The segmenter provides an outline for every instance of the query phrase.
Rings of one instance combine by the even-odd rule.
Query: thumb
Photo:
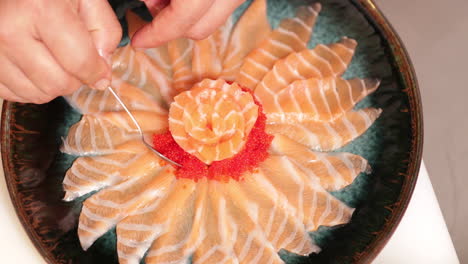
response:
[[[120,42],[122,35],[122,30],[118,20],[107,0],[79,0],[79,15],[91,36],[98,53],[110,64],[110,57]]]

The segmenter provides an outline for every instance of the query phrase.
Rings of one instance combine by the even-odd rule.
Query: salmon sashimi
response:
[[[154,148],[182,166],[173,166],[159,157],[142,142],[136,126],[109,90],[97,91],[85,85],[65,99],[84,116],[71,127],[63,141],[62,152],[78,157],[67,171],[63,181],[66,202],[90,194],[83,204],[78,227],[78,236],[83,250],[89,249],[99,237],[116,227],[118,260],[120,264],[155,263],[177,264],[252,263],[285,264],[278,253],[282,250],[303,256],[321,251],[310,234],[322,226],[342,225],[350,221],[354,210],[331,194],[352,184],[359,174],[372,172],[369,162],[361,156],[344,152],[331,152],[344,146],[363,134],[375,121],[383,111],[377,107],[354,109],[359,102],[378,89],[380,80],[375,77],[345,80],[341,76],[350,64],[357,45],[355,40],[345,37],[336,43],[316,45],[312,50],[307,48],[321,7],[319,3],[298,7],[294,16],[282,19],[275,30],[270,26],[267,14],[267,0],[254,0],[235,25],[231,19],[202,41],[179,38],[146,50],[137,50],[128,45],[117,49],[112,57],[112,87],[138,121],[146,139],[152,138]],[[131,11],[126,14],[129,36],[148,23]],[[160,3],[144,1],[154,16],[170,2],[165,0]]]
[[[335,191],[343,188],[351,184],[357,175],[362,172],[369,173],[370,169],[367,160],[360,156],[349,153],[330,153],[316,152],[311,150],[307,147],[285,136],[277,134],[271,144],[270,153],[276,155],[282,155],[286,156],[297,166],[310,177],[316,180],[320,180],[321,186],[329,191]]]
[[[147,171],[161,166],[161,160],[155,158],[154,154],[147,149],[147,147],[142,144],[140,140],[127,142],[117,147],[113,153],[99,156],[80,157],[76,159],[72,166],[66,173],[63,183],[65,194],[64,200],[69,201],[81,196],[108,186],[116,184],[133,175],[143,174]]]
[[[151,95],[159,103],[164,106],[167,106],[171,101],[176,91],[172,87],[172,76],[168,75],[168,72],[161,66],[157,64],[157,61],[152,59],[143,52],[134,50],[129,44],[123,48],[119,49],[114,53],[112,61],[112,67],[113,75],[142,89]]]
[[[216,81],[206,79],[193,87],[190,91],[182,93],[175,97],[174,102],[171,106],[169,116],[169,127],[175,141],[186,151],[207,164],[211,164],[213,161],[222,160],[231,157],[239,151],[243,146],[245,139],[254,125],[258,115],[258,107],[254,102],[251,94],[247,92],[243,92],[236,83],[231,85],[220,79]]]
[[[345,71],[353,56],[356,45],[356,41],[348,38],[343,38],[340,42],[327,45],[317,45],[313,50],[304,50],[300,52],[292,53],[285,58],[277,61],[272,68],[255,88],[255,95],[264,100],[283,89],[296,80],[302,80],[312,78],[323,78],[340,76]]]
[[[242,85],[253,90],[263,78],[266,73],[270,71],[276,61],[283,58],[293,52],[298,52],[305,49],[312,33],[312,29],[322,6],[318,2],[310,6],[299,7],[295,17],[282,20],[278,28],[273,31],[260,45],[247,55],[235,80]]]
[[[137,210],[143,208],[147,204],[165,196],[168,188],[175,180],[170,168],[164,167],[158,170],[150,170],[141,175],[135,175],[116,185],[107,188],[93,195],[84,202],[79,221],[78,233],[80,238],[81,245],[85,249],[89,248],[94,242],[98,238],[122,220],[128,217],[128,215]],[[122,242],[123,238],[118,240]]]
[[[117,246],[118,254],[120,263],[138,263],[145,253],[151,246],[153,242],[164,234],[178,217],[189,217],[181,213],[185,213],[186,209],[193,205],[194,198],[195,182],[188,180],[178,180],[174,182],[173,178],[169,175],[164,176],[171,179],[171,186],[167,185],[168,181],[163,185],[158,184],[163,192],[170,190],[167,194],[160,196],[161,198],[154,201],[127,216],[124,220],[117,224],[117,236],[118,234]]]
[[[205,79],[206,78],[215,79],[220,73],[222,69],[221,59],[218,53],[218,44],[216,41],[215,35],[212,35],[207,38],[202,40],[195,41],[193,50],[192,69],[193,74],[196,76],[197,80]],[[211,63],[205,63],[209,61]]]
[[[223,57],[223,69],[220,77],[229,81],[234,81],[244,60],[244,58],[250,51],[256,47],[267,37],[271,30],[267,17],[267,10],[266,0],[254,0],[252,3],[241,17],[235,26],[231,35],[227,50]]]
[[[85,115],[79,122],[74,124],[69,130],[67,137],[63,140],[63,144],[61,151],[68,154],[81,156],[107,154],[114,152],[117,146],[131,140],[138,138],[138,134],[131,133],[121,128],[115,126],[110,122],[101,119],[91,115]]]
[[[66,100],[78,111],[83,114],[88,114],[109,111],[122,111],[123,109],[116,99],[107,89],[103,91],[92,89],[87,86],[83,86],[71,95],[66,97]],[[168,111],[162,107],[145,92],[137,87],[122,81],[118,78],[114,78],[111,85],[115,91],[130,110],[140,110],[154,112],[167,115]]]
[[[128,115],[124,110],[119,112],[104,112],[91,115],[87,115],[83,116],[82,120],[75,124],[71,127],[67,136],[64,140],[63,152],[75,155],[90,155],[110,153],[119,145],[129,140],[139,137],[136,127]],[[139,111],[134,111],[132,113],[138,122],[143,132],[152,133],[164,131],[168,127],[167,116],[163,116],[153,112]]]
[[[220,74],[222,70],[222,60],[226,51],[227,46],[231,29],[232,29],[232,20],[228,19],[224,25],[220,27],[217,31],[205,39],[201,40],[195,41],[193,50],[192,67],[192,71],[198,81],[207,78],[216,79]]]
[[[196,82],[196,78],[192,71],[192,53],[194,42],[191,40],[183,38],[179,38],[168,43],[168,49],[172,67],[173,71],[173,88],[177,91],[181,92],[190,89],[192,85]]]
[[[340,78],[329,77],[324,79],[313,78],[306,80],[297,80],[287,87],[271,96],[263,96],[259,97],[270,123],[292,123],[310,121],[319,121],[328,122],[338,118],[353,108],[357,103],[368,95],[376,90],[380,82],[376,79],[360,79],[344,80]]]
[[[318,180],[310,180],[298,167],[291,163],[286,156],[280,156],[272,155],[266,162],[262,164],[261,170],[263,173],[263,177],[258,177],[254,178],[262,181],[261,185],[256,185],[267,189],[270,196],[281,196],[285,197],[284,201],[291,207],[290,213],[302,220],[307,231],[315,231],[320,225],[328,226],[346,223],[350,218],[354,210],[348,207],[325,191]],[[274,225],[276,229],[280,229],[282,225]]]
[[[166,207],[172,214],[176,214],[170,224],[166,227],[166,231],[158,237],[156,239],[149,249],[144,262],[148,264],[169,263],[186,263],[206,235],[199,227],[203,210],[204,210],[203,203],[206,192],[205,185],[202,180],[196,187],[188,180],[184,180],[188,185],[178,185],[173,193],[183,193],[188,188],[192,188],[188,193],[192,191],[194,196],[183,202],[183,207],[173,208]]]
[[[274,134],[281,134],[290,138],[315,150],[322,151],[329,151],[337,149],[345,145],[359,136],[366,131],[379,116],[382,111],[381,109],[369,108],[360,110],[348,112],[339,118],[331,122],[305,122],[294,124],[271,124],[267,125],[267,132]]]
[[[261,229],[253,231],[263,233],[264,240],[268,241],[265,246],[271,246],[273,252],[277,252],[282,249],[302,255],[307,255],[313,252],[318,252],[319,248],[315,245],[309,236],[302,219],[296,216],[293,206],[286,200],[290,198],[274,192],[269,194],[269,188],[273,186],[265,177],[264,173],[259,173],[252,176],[253,181],[247,180],[239,184],[237,188],[232,187],[229,194],[240,203],[236,205],[243,214],[250,217],[252,221],[257,222],[257,228]],[[264,251],[264,256],[269,260],[272,256]],[[257,185],[257,190],[252,189],[253,185]],[[266,189],[258,189],[258,185]],[[252,252],[255,256],[256,252]]]

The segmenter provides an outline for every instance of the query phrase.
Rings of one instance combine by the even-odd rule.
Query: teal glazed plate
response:
[[[367,159],[372,167],[372,173],[359,175],[352,185],[332,194],[356,210],[349,224],[331,228],[322,227],[310,234],[322,249],[320,253],[303,258],[284,251],[278,252],[285,263],[370,263],[383,248],[398,225],[407,207],[415,185],[421,161],[423,140],[421,100],[413,68],[401,41],[372,0],[322,0],[322,7],[309,47],[313,47],[319,43],[329,43],[337,41],[343,36],[357,39],[358,47],[352,62],[344,77],[374,77],[382,80],[380,88],[359,104],[358,108],[370,106],[383,109],[382,115],[366,133],[339,151],[348,151],[362,156]],[[101,263],[112,264],[117,262],[115,230],[110,231],[102,237],[86,252],[81,249],[77,234],[77,222],[83,199],[70,202],[62,201],[63,196],[62,181],[66,171],[76,157],[59,152],[60,145],[70,126],[81,118],[61,97],[47,104],[39,105],[5,102],[2,113],[1,136],[1,150],[7,185],[19,218],[37,249],[48,263]],[[290,1],[268,0],[268,16],[273,27],[277,26],[281,18],[292,16],[297,6],[307,4],[307,1]],[[123,6],[111,0],[118,15],[128,8],[143,10],[135,1]],[[250,2],[246,2],[233,15],[237,19]]]

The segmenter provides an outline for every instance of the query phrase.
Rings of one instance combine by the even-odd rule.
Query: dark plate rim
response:
[[[350,0],[366,18],[378,32],[386,40],[393,58],[392,63],[399,69],[403,69],[400,73],[409,99],[412,137],[409,163],[407,171],[404,174],[405,178],[398,201],[400,205],[393,212],[373,241],[361,252],[354,259],[361,263],[371,263],[374,258],[379,254],[395,231],[403,216],[407,208],[416,184],[422,159],[423,137],[423,121],[422,106],[418,83],[415,72],[408,54],[401,40],[394,29],[373,0]],[[9,192],[11,200],[17,215],[23,227],[36,248],[43,257],[49,263],[55,263],[55,259],[43,246],[39,238],[28,221],[17,198],[17,191],[12,181],[14,172],[9,154],[11,146],[10,132],[11,128],[11,116],[12,108],[14,103],[8,101],[4,101],[1,117],[1,125],[0,129],[1,141],[1,153],[7,188]]]

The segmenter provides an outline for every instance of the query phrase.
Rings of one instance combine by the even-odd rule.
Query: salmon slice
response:
[[[312,32],[312,30],[321,7],[320,3],[316,3],[310,6],[299,7],[295,17],[283,19],[278,27],[251,52],[247,56],[244,61],[236,78],[236,82],[244,86],[254,90],[258,84],[271,69],[276,61],[285,57],[292,52],[298,52],[306,48]]]
[[[202,40],[195,41],[193,49],[192,70],[193,74],[196,76],[197,80],[202,80],[206,78],[217,79],[222,71],[222,59],[226,50],[227,44],[232,27],[232,20],[229,18],[224,25],[211,35]]]
[[[191,40],[184,38],[178,38],[180,39],[173,40],[168,43],[168,47],[169,57],[170,58],[173,71],[173,82],[172,84],[174,89],[179,92],[187,90],[191,88],[196,81],[195,75],[192,72],[192,53],[194,42]]]
[[[167,45],[162,45],[155,48],[149,48],[144,50],[144,53],[151,59],[153,63],[157,65],[160,70],[168,77],[172,76],[172,71],[170,59]],[[128,27],[128,35],[131,39],[136,32],[138,30],[149,23],[140,18],[137,14],[131,11],[127,11],[126,16]]]
[[[378,79],[363,79],[344,80],[340,78],[328,77],[330,78],[320,79],[314,78],[306,80],[297,80],[287,87],[274,94],[268,93],[263,93],[258,98],[264,107],[269,122],[274,123],[293,123],[311,121],[321,121],[325,122],[332,121],[351,109],[362,99],[376,90],[380,82]]]
[[[296,53],[292,53],[285,58],[280,60],[275,63],[271,71],[268,72],[255,89],[255,95],[260,98],[266,98],[278,92],[297,80],[301,80],[313,78],[323,78],[340,76],[346,69],[352,58],[356,45],[356,41],[348,38],[343,38],[340,42],[327,45],[317,45],[313,50],[305,50]]]
[[[261,166],[261,170],[265,178],[262,185],[266,188],[271,188],[270,192],[276,189],[276,195],[284,195],[284,201],[296,210],[295,216],[303,221],[308,231],[313,231],[322,225],[329,226],[347,223],[351,217],[354,210],[335,198],[324,190],[318,180],[309,178],[285,156],[271,155]],[[274,226],[278,229],[278,225]]]
[[[250,176],[244,181],[239,184],[250,204],[247,208],[251,208],[256,214],[256,220],[267,240],[274,247],[274,251],[277,252],[282,248],[300,255],[307,255],[314,252],[319,252],[320,248],[313,242],[308,234],[305,223],[304,212],[297,210],[307,210],[303,201],[304,208],[295,208],[296,205],[290,202],[293,198],[286,195],[277,190],[263,170]],[[303,194],[309,193],[295,187],[296,193],[293,195],[307,201],[308,197]],[[287,187],[292,186],[287,180],[292,181],[290,174],[282,176],[286,179]]]
[[[154,241],[147,253],[145,259],[145,264],[172,263],[186,263],[194,251],[204,238],[205,234],[200,230],[199,226],[195,226],[195,224],[200,222],[195,220],[200,217],[203,206],[198,203],[200,199],[204,197],[205,188],[197,186],[193,191],[196,198],[190,198],[182,207],[172,208],[177,210],[174,214],[173,218],[163,234]],[[178,193],[187,192],[187,185],[180,184],[174,189],[173,193]],[[181,179],[179,180],[189,182],[190,188],[194,188],[191,180]],[[198,239],[193,241],[193,245],[189,243],[191,236]]]
[[[302,220],[295,217],[294,213],[290,205],[281,197],[274,195],[268,195],[266,190],[253,190],[253,184],[257,184],[256,180],[246,179],[246,182],[230,182],[226,189],[227,196],[231,202],[232,211],[232,215],[238,225],[239,230],[244,231],[243,235],[237,237],[241,239],[239,247],[242,250],[236,249],[237,253],[244,256],[250,255],[254,260],[258,254],[263,254],[264,261],[258,262],[251,259],[247,260],[239,256],[240,263],[268,263],[267,259],[276,259],[276,262],[282,263],[277,254],[279,250],[285,249],[300,255],[307,255],[313,252],[319,251],[319,249],[312,241],[306,230]],[[242,240],[250,241],[255,237],[262,243],[261,247],[263,252],[259,252],[258,249],[252,248]],[[259,182],[264,181],[264,176],[260,173],[249,175],[249,177],[255,177]],[[251,255],[245,253],[251,251]],[[255,192],[250,195],[250,191]]]
[[[200,159],[207,164],[211,164],[213,161],[225,159],[233,156],[243,147],[246,138],[253,127],[258,115],[258,106],[255,104],[251,94],[247,92],[243,92],[237,84],[228,84],[223,80],[219,79],[215,81],[208,79],[196,84],[190,91],[182,93],[175,97],[173,105],[171,103],[169,118],[169,128],[175,140],[184,150]]]
[[[129,44],[127,46],[117,49],[112,56],[112,69],[113,75],[138,87],[150,94],[157,102],[163,106],[166,106],[170,103],[175,92],[172,88],[172,79],[168,70],[163,68],[164,66],[158,65],[157,61],[152,59],[143,52],[134,50]]]
[[[168,126],[167,115],[161,115],[157,113],[144,111],[132,111],[132,114],[135,118],[143,132],[150,133],[162,132],[166,130]],[[128,133],[136,133],[138,132],[137,128],[129,115],[124,110],[119,112],[104,112],[97,114],[95,114],[96,118],[100,118],[102,120],[107,121],[117,127],[125,129]]]
[[[134,124],[131,120],[128,114],[124,111],[118,112],[104,112],[91,115],[84,115],[80,121],[71,127],[62,147],[63,152],[74,155],[92,155],[109,153],[114,151],[115,147],[125,142],[139,137],[137,130]],[[167,120],[167,116],[158,114],[153,112],[139,111],[131,111],[138,122],[143,132],[151,134],[157,132],[162,132],[166,130],[168,125]]]
[[[121,105],[107,89],[103,91],[92,89],[87,86],[82,86],[70,96],[65,97],[70,104],[81,113],[84,114],[94,113],[108,111],[122,111],[123,109]],[[146,93],[140,89],[132,85],[122,81],[115,77],[112,81],[112,86],[115,91],[130,110],[138,110],[149,111],[167,115],[167,110],[163,108]]]
[[[359,173],[364,172],[368,173],[370,170],[367,160],[360,156],[349,153],[331,153],[315,152],[303,145],[282,135],[276,134],[271,144],[269,152],[274,155],[285,155],[297,166],[312,179],[319,180],[322,187],[329,191],[336,191],[350,185]]]
[[[165,196],[167,189],[175,180],[172,167],[166,167],[148,171],[141,175],[135,175],[116,185],[107,188],[92,196],[85,201],[80,215],[78,230],[78,234],[82,248],[86,250],[101,236],[127,216],[132,212],[142,207],[146,204]],[[119,242],[124,239],[119,236]]]
[[[266,0],[254,0],[252,3],[241,17],[235,26],[228,45],[226,54],[223,53],[223,70],[220,77],[226,80],[234,81],[245,58],[250,51],[256,47],[267,37],[271,30],[267,17],[266,4]]]
[[[267,124],[266,131],[271,134],[279,134],[284,135],[290,138],[315,150],[322,151],[329,151],[337,149],[347,144],[359,136],[367,130],[379,116],[382,111],[381,109],[369,108],[348,112],[339,118],[331,122],[305,122],[294,124]]]
[[[137,134],[129,132],[112,124],[113,123],[101,119],[91,115],[84,115],[79,122],[70,127],[67,137],[63,141],[63,145],[61,149],[62,152],[72,155],[82,156],[89,155],[96,155],[113,153],[118,145],[139,137]]]
[[[162,45],[155,48],[149,48],[144,50],[144,53],[150,57],[165,73],[166,75],[171,76],[172,72],[170,59],[168,50],[167,45]],[[135,13],[131,11],[127,11],[126,16],[128,27],[128,35],[131,40],[138,29],[139,30],[150,22],[145,21],[141,18]]]
[[[172,187],[166,184],[163,189],[164,197],[147,204],[145,207],[141,207],[136,211],[117,224],[117,247],[119,259],[119,263],[123,264],[128,263],[139,263],[146,251],[150,248],[154,241],[164,235],[177,220],[180,217],[188,217],[184,215],[194,203],[195,195],[195,183],[187,179],[178,179],[174,181],[174,177],[170,175]],[[178,225],[178,228],[184,228]]]
[[[205,239],[202,242],[194,251],[192,263],[196,264],[211,263],[239,263],[233,251],[233,244],[236,239],[236,230],[232,228],[231,222],[226,213],[226,205],[227,201],[223,193],[219,191],[223,184],[213,181],[208,181],[207,195],[204,203],[205,210],[202,227],[206,233]]]
[[[76,159],[71,167],[66,173],[63,183],[65,194],[64,201],[70,201],[78,197],[111,185],[117,184],[131,176],[143,174],[147,171],[160,167],[163,162],[159,159],[143,145],[140,140],[128,142],[117,147],[114,153],[101,156],[80,157]]]
[[[218,52],[218,46],[214,35],[211,35],[205,39],[196,41],[195,40],[193,50],[192,71],[193,73],[198,81],[206,78],[216,79],[222,70],[221,59]]]
[[[219,59],[221,64],[223,64],[222,63],[227,51],[229,42],[234,24],[233,23],[232,17],[229,17],[224,24],[213,33],[213,36],[215,40],[216,45],[217,55]]]

